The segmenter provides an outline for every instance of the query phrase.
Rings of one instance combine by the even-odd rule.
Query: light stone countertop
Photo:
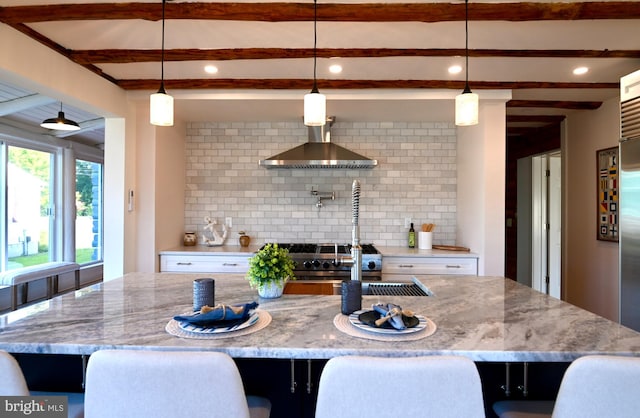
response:
[[[207,246],[199,244],[194,246],[181,246],[160,251],[160,255],[178,255],[182,256],[187,255],[209,255],[213,254],[224,255],[246,255],[251,256],[260,249],[261,245],[250,244],[249,246],[245,247],[238,245]]]
[[[214,340],[184,339],[167,334],[164,327],[174,315],[189,311],[192,305],[192,281],[201,274],[131,273],[123,277],[76,291],[0,316],[0,349],[17,353],[88,354],[100,349],[117,348],[168,350],[224,351],[237,358],[325,359],[340,355],[411,356],[442,354],[464,355],[476,361],[547,361],[552,362],[569,361],[586,354],[612,354],[640,356],[640,333],[501,277],[455,276],[423,276],[418,279],[436,294],[432,297],[393,297],[363,296],[363,308],[378,302],[393,302],[431,319],[438,326],[435,334],[416,341],[400,342],[373,341],[350,336],[338,330],[333,323],[333,318],[340,310],[341,296],[288,295],[272,300],[260,299],[241,274],[214,274],[216,281],[216,303],[243,303],[254,299],[260,301],[260,308],[271,313],[272,321],[266,328],[248,335]]]
[[[256,252],[261,248],[262,244],[251,244],[247,247],[242,247],[239,245],[206,246],[201,244],[194,246],[181,246],[160,251],[160,255],[209,255],[213,254],[224,255],[251,255]],[[382,246],[374,245],[383,256],[426,257],[442,257],[479,258],[478,254],[471,252],[462,251],[440,250],[438,249],[426,250],[415,248]]]
[[[409,257],[435,257],[458,258],[478,258],[479,254],[467,251],[459,251],[435,249],[431,249],[429,250],[425,249],[402,247],[376,246],[376,247],[383,256],[383,261],[385,256],[390,257],[390,256]]]

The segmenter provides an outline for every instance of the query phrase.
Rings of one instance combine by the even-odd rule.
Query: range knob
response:
[[[304,263],[303,264],[306,269],[310,269],[312,267],[312,263],[309,261],[304,261]]]
[[[376,265],[375,261],[369,261],[368,264],[368,269],[371,270],[375,269]]]
[[[323,264],[323,268],[326,269],[330,268],[331,265],[332,264],[327,261],[324,261]]]
[[[318,260],[314,260],[313,262],[313,266],[316,268],[318,268],[320,266],[320,262]]]

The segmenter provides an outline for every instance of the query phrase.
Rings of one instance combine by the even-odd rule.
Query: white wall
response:
[[[127,144],[127,166],[130,173],[126,177],[125,200],[125,221],[130,227],[126,235],[125,242],[128,249],[124,256],[127,263],[124,272],[153,272],[159,270],[159,250],[174,246],[183,237],[185,174],[185,124],[176,119],[173,127],[156,127],[149,123],[149,108],[148,101],[138,101],[133,103],[136,115],[134,140]],[[131,211],[128,206],[128,191],[133,190],[134,203]]]
[[[479,275],[504,276],[505,250],[505,198],[506,148],[505,133],[506,115],[504,101],[491,101],[481,100],[479,125],[458,128],[458,228],[457,241],[462,245],[470,248],[481,255],[479,262]]]
[[[119,118],[105,119],[105,145],[104,154],[105,158],[104,171],[104,233],[103,237],[104,243],[104,280],[120,277],[127,270],[125,266],[125,253],[131,257],[131,252],[127,231],[131,234],[134,228],[131,215],[126,213],[126,197],[124,192],[126,183],[126,148],[125,135],[126,127],[123,119]]]
[[[144,271],[159,271],[159,251],[175,245],[176,241],[182,242],[185,230],[184,225],[185,197],[185,141],[186,123],[176,120],[173,129],[157,128],[156,145],[156,160],[155,179],[156,183],[155,202],[155,222],[153,227],[155,232],[155,244],[151,256],[154,261],[154,269]]]
[[[619,138],[619,99],[607,100],[597,111],[580,111],[568,116],[566,124],[568,133],[563,150],[565,180],[563,184],[566,210],[564,220],[565,251],[563,273],[563,299],[569,302],[612,320],[618,320],[618,243],[596,240],[597,198],[596,150],[617,146]]]

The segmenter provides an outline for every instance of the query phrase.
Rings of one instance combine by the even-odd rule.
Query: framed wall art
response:
[[[619,184],[618,167],[618,147],[614,147],[596,151],[597,167],[597,202],[598,206],[597,213],[597,240],[618,242],[618,188]]]

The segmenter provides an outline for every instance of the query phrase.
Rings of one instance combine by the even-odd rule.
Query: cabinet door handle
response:
[[[295,360],[291,358],[290,363],[290,372],[291,376],[290,389],[291,393],[295,393],[297,384],[295,380]]]
[[[462,266],[460,265],[446,265],[446,268],[462,268]]]
[[[235,263],[223,263],[223,266],[236,266],[239,264]]]
[[[311,394],[312,390],[312,384],[311,379],[312,381],[311,364],[312,364],[310,359],[308,359],[307,362],[307,394]]]
[[[402,268],[413,268],[414,266],[410,264],[401,264],[397,267]]]
[[[190,262],[177,262],[177,265],[192,265],[192,263]]]

